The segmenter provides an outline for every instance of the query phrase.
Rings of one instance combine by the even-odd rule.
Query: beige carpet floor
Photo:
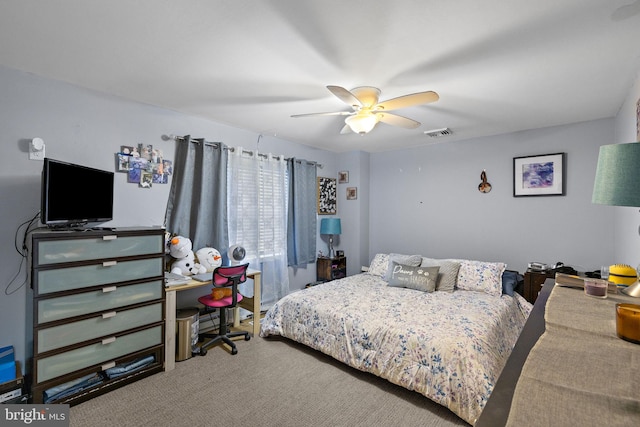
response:
[[[469,425],[449,411],[419,394],[394,385],[384,380],[348,367],[321,353],[284,339],[254,337],[249,341],[237,341],[238,355],[232,355],[223,348],[212,348],[206,356],[199,356],[177,363],[175,370],[156,374],[73,407],[70,412],[71,427],[170,426],[183,427],[216,426],[304,427],[375,426],[401,426],[444,427]]]

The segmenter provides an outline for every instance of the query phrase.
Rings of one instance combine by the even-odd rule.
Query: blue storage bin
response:
[[[8,346],[0,348],[0,384],[16,379],[16,368],[14,350],[13,346]]]

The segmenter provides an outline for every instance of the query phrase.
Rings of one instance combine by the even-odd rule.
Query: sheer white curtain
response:
[[[288,183],[286,162],[283,157],[277,157],[270,155],[259,155],[255,152],[248,152],[237,146],[229,155],[228,164],[228,211],[229,245],[240,244],[246,249],[245,261],[250,263],[250,268],[261,269],[261,309],[265,310],[289,292],[289,284],[287,262],[287,241]],[[242,288],[243,295],[251,295],[251,287],[245,284]]]

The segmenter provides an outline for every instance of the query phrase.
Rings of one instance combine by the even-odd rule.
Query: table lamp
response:
[[[633,143],[606,145],[600,147],[592,199],[592,203],[616,206],[640,207],[640,143]],[[633,284],[621,290],[623,293],[635,297],[640,297],[640,282],[637,281]]]
[[[333,235],[341,235],[341,222],[339,218],[323,218],[321,222],[320,234],[325,235],[329,235],[329,253],[328,257],[331,258],[335,257],[333,246]]]

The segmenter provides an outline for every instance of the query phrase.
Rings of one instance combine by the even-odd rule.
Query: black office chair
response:
[[[243,297],[238,291],[238,285],[246,281],[246,272],[249,263],[233,266],[222,266],[218,267],[214,270],[212,278],[213,290],[210,294],[198,298],[198,301],[205,306],[205,310],[200,314],[207,314],[219,309],[219,330],[217,334],[209,333],[200,334],[201,338],[212,338],[200,346],[200,355],[206,355],[208,348],[220,342],[224,342],[230,346],[232,355],[237,354],[237,349],[231,338],[239,336],[244,336],[247,341],[251,338],[249,332],[241,331],[233,332],[228,330],[226,315],[227,309],[236,307]]]

